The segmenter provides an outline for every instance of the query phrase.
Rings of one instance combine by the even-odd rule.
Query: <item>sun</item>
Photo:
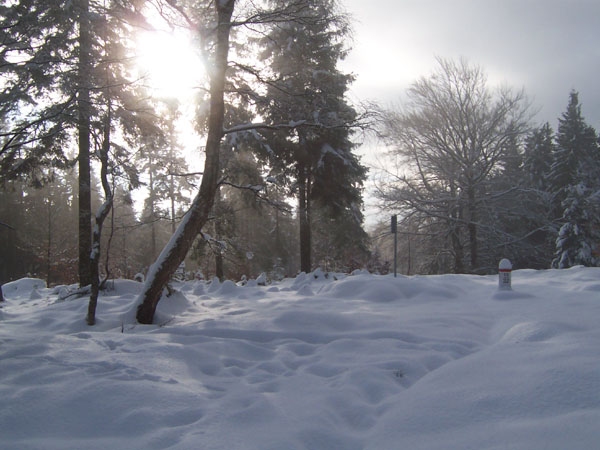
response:
[[[191,35],[183,31],[143,31],[138,34],[136,41],[138,58],[137,63],[140,74],[154,94],[159,97],[174,97],[182,101],[189,101],[194,95],[199,86],[203,84],[205,77],[205,69],[199,54],[193,43]]]

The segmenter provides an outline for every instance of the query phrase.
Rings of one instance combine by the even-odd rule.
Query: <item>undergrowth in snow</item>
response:
[[[514,271],[512,291],[499,291],[497,277],[454,275],[399,277],[371,275],[360,271],[347,275],[316,272],[264,286],[252,279],[243,286],[227,281],[195,281],[175,284],[176,293],[160,300],[154,326],[135,323],[135,301],[144,284],[127,280],[112,280],[99,298],[96,326],[85,325],[88,298],[69,295],[73,287],[46,288],[42,280],[24,279],[3,285],[5,300],[0,309],[0,448],[5,449],[327,449],[446,449],[450,448],[505,449],[595,449],[600,436],[600,269],[578,267],[566,270]]]

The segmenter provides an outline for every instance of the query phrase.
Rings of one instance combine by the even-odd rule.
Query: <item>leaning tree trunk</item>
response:
[[[163,290],[169,280],[183,260],[191,247],[195,238],[207,221],[213,204],[218,182],[219,170],[219,151],[221,140],[223,136],[224,114],[224,94],[232,13],[234,8],[235,0],[214,2],[218,17],[217,38],[215,52],[214,66],[210,72],[210,109],[208,121],[208,134],[206,144],[206,155],[204,171],[200,189],[192,204],[190,209],[181,222],[176,231],[150,269],[142,292],[139,298],[140,303],[137,310],[137,319],[140,323],[149,324],[153,322],[155,311]]]
[[[79,153],[78,157],[79,179],[78,211],[79,217],[79,278],[80,288],[89,285],[91,281],[90,255],[91,247],[91,189],[90,166],[90,95],[88,83],[90,83],[90,58],[91,44],[89,10],[89,0],[80,0],[79,33],[78,95],[77,99],[78,115],[78,139]]]
[[[101,181],[103,188],[105,200],[97,212],[95,219],[96,224],[94,228],[92,240],[92,250],[90,258],[91,278],[91,292],[86,320],[89,325],[95,325],[95,314],[100,287],[99,266],[101,254],[101,240],[103,224],[113,205],[113,200],[114,196],[108,181],[108,161],[110,145],[111,109],[110,93],[109,92],[107,114],[105,118],[102,147],[100,151],[101,171]]]

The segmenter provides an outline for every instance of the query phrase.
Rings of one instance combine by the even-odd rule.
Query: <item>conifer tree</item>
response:
[[[516,241],[517,246],[513,246],[514,255],[511,260],[520,266],[539,269],[547,268],[550,264],[553,257],[557,230],[553,215],[553,194],[550,190],[550,184],[548,178],[555,147],[553,130],[548,122],[540,127],[533,130],[525,140],[525,145],[523,158],[522,177],[519,189],[511,197],[511,213],[516,219],[517,235],[524,236],[524,239]]]
[[[600,153],[596,131],[586,123],[582,115],[577,92],[573,91],[570,95],[569,103],[565,112],[559,120],[559,126],[557,136],[557,144],[549,177],[555,194],[555,208],[562,212],[558,221],[560,228],[556,242],[556,251],[552,266],[556,268],[564,268],[579,264],[594,266],[599,264],[598,248],[600,219]]]
[[[566,197],[562,203],[565,208],[562,220],[564,222],[559,231],[556,241],[556,251],[552,266],[561,269],[571,267],[575,265],[594,266],[600,266],[600,257],[598,245],[600,238],[599,226],[600,222],[600,196],[598,192],[594,193],[583,183],[579,183],[566,189]]]
[[[552,163],[552,159],[555,151],[554,137],[554,133],[549,123],[545,123],[542,127],[533,130],[526,140],[523,164],[523,172],[527,178],[526,183],[530,187],[544,192],[549,189],[548,177]]]
[[[558,132],[556,136],[556,146],[553,156],[553,160],[549,175],[549,179],[552,185],[552,189],[556,196],[556,204],[561,205],[562,201],[567,197],[572,188],[581,182],[588,182],[589,175],[598,168],[598,138],[594,129],[586,123],[582,115],[577,91],[571,91],[567,109],[559,120]]]
[[[263,155],[272,167],[272,172],[298,201],[300,248],[300,269],[309,273],[312,265],[312,212],[317,204],[326,205],[335,216],[351,210],[358,213],[345,216],[361,224],[361,186],[366,177],[366,169],[353,151],[355,144],[351,142],[352,124],[357,120],[357,112],[346,102],[345,95],[353,78],[339,70],[338,63],[347,53],[344,42],[349,32],[349,25],[346,17],[338,11],[334,0],[306,0],[306,9],[318,19],[308,24],[293,22],[275,26],[263,40],[264,50],[262,57],[267,61],[275,77],[266,90],[266,100],[260,107],[260,113],[272,123],[293,124],[307,122],[313,125],[293,129],[286,133],[276,130],[266,130],[261,133],[268,143]]]
[[[92,140],[99,141],[105,127],[106,109],[106,85],[111,85],[110,93],[114,110],[111,119],[119,123],[125,132],[132,129],[131,121],[140,110],[123,66],[132,59],[125,49],[129,41],[125,35],[131,30],[127,20],[140,16],[137,12],[140,0],[116,0],[99,2],[92,0],[20,0],[0,7],[3,14],[0,24],[1,57],[7,82],[2,84],[0,118],[5,125],[4,138],[0,152],[0,178],[7,179],[24,175],[37,184],[44,181],[41,166],[65,167],[70,161],[64,151],[75,134],[78,145],[79,191],[79,274],[81,286],[91,282],[90,254],[91,250],[91,184],[90,165]]]

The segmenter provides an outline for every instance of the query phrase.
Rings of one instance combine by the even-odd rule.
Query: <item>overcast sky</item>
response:
[[[410,83],[421,76],[430,74],[436,66],[435,57],[454,58],[465,57],[471,63],[480,65],[486,72],[491,84],[504,82],[516,88],[523,87],[535,106],[540,110],[536,118],[539,123],[547,121],[556,129],[558,116],[566,109],[569,93],[573,89],[579,91],[583,114],[589,124],[600,131],[600,0],[341,0],[354,19],[354,48],[343,69],[351,71],[358,77],[352,89],[354,99],[374,99],[385,103],[397,102]]]
[[[505,83],[517,89],[524,88],[537,113],[535,121],[540,124],[548,121],[556,132],[559,117],[566,109],[570,91],[578,90],[583,114],[587,122],[600,132],[600,0],[340,0],[354,20],[354,38],[353,49],[343,66],[343,70],[352,72],[358,77],[351,89],[352,100],[375,100],[387,105],[399,102],[410,84],[419,77],[429,75],[437,67],[436,56],[455,59],[465,57],[470,63],[480,65],[487,74],[491,86]],[[371,180],[367,185],[365,200],[366,225],[373,225],[379,217],[387,220],[387,213],[378,213],[372,193],[373,184]],[[360,149],[365,164],[370,167],[371,176],[375,175],[380,144],[369,142]]]

